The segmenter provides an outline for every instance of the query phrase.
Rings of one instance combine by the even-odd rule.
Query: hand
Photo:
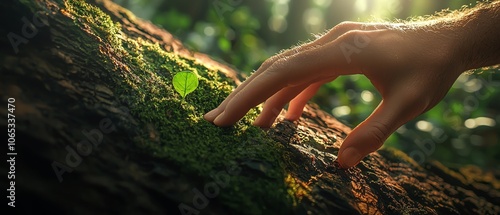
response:
[[[323,36],[316,40],[274,56],[265,61],[255,73],[239,86],[216,108],[203,117],[218,126],[230,126],[243,117],[250,109],[265,101],[263,111],[253,124],[262,127],[270,127],[286,103],[290,103],[285,118],[289,120],[298,120],[306,103],[317,91],[322,84],[332,81],[340,75],[363,74],[369,79],[382,96],[382,100],[379,105],[367,119],[354,128],[342,144],[339,153],[338,160],[342,167],[347,168],[355,165],[368,154],[380,148],[388,137],[402,125],[436,105],[444,96],[461,73],[466,67],[455,59],[460,59],[460,34],[453,29],[434,30],[438,27],[425,24],[408,26],[403,24],[369,24],[345,22],[336,26]]]

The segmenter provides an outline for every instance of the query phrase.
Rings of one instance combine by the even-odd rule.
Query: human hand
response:
[[[452,29],[435,30],[435,26],[430,26],[425,24],[408,26],[404,24],[370,24],[345,22],[336,26],[323,36],[311,42],[276,55],[265,61],[255,73],[239,86],[216,108],[203,117],[218,126],[229,126],[237,122],[252,108],[265,101],[263,111],[253,124],[262,127],[270,127],[286,103],[290,103],[284,118],[296,121],[300,116],[306,103],[317,91],[321,85],[333,80],[340,75],[363,74],[369,79],[382,96],[382,100],[379,105],[368,118],[357,126],[347,137],[340,148],[338,160],[342,167],[346,168],[354,166],[365,156],[381,147],[386,139],[400,126],[436,105],[444,96],[465,67],[457,61],[460,47],[458,38],[461,36]]]

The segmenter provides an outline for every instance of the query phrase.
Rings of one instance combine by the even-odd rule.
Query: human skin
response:
[[[402,125],[435,106],[445,95],[461,73],[471,69],[494,65],[500,63],[500,0],[489,4],[484,3],[468,10],[458,11],[417,22],[395,23],[370,23],[344,22],[334,27],[324,35],[313,41],[285,51],[268,59],[243,83],[236,88],[218,107],[204,115],[205,119],[218,126],[231,126],[239,120],[252,108],[265,101],[263,110],[254,122],[255,126],[267,128],[272,125],[284,106],[289,102],[289,108],[285,115],[286,120],[298,120],[306,103],[317,91],[322,84],[329,82],[341,75],[363,74],[367,77],[382,96],[382,101],[370,116],[353,129],[341,145],[337,161],[343,169],[355,166],[362,158],[381,147],[387,138]]]

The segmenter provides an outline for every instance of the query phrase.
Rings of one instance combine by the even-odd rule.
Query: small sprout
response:
[[[197,75],[195,73],[188,71],[182,71],[174,75],[173,80],[173,85],[175,90],[181,95],[183,99],[187,96],[186,95],[192,92],[197,88],[199,83]]]

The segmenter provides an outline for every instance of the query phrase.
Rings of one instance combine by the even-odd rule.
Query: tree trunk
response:
[[[452,171],[435,161],[420,165],[403,153],[393,149],[384,149],[371,154],[356,167],[344,171],[332,165],[342,141],[351,130],[313,104],[307,106],[299,122],[279,121],[274,128],[265,131],[249,126],[260,110],[254,109],[233,128],[218,128],[203,120],[202,115],[219,104],[239,82],[237,73],[230,67],[212,60],[206,55],[189,51],[168,32],[136,17],[128,11],[107,0],[84,1],[76,0],[6,0],[1,3],[2,36],[0,94],[2,99],[1,126],[11,128],[15,122],[15,131],[7,131],[13,144],[7,159],[15,158],[2,170],[15,178],[2,177],[2,185],[9,186],[7,203],[14,202],[15,210],[25,213],[80,214],[265,214],[434,214],[500,214],[500,183],[492,173],[485,173],[473,165]],[[199,76],[200,87],[183,99],[172,87],[172,75],[185,70],[194,72]],[[8,104],[15,105],[15,109],[8,110]]]

